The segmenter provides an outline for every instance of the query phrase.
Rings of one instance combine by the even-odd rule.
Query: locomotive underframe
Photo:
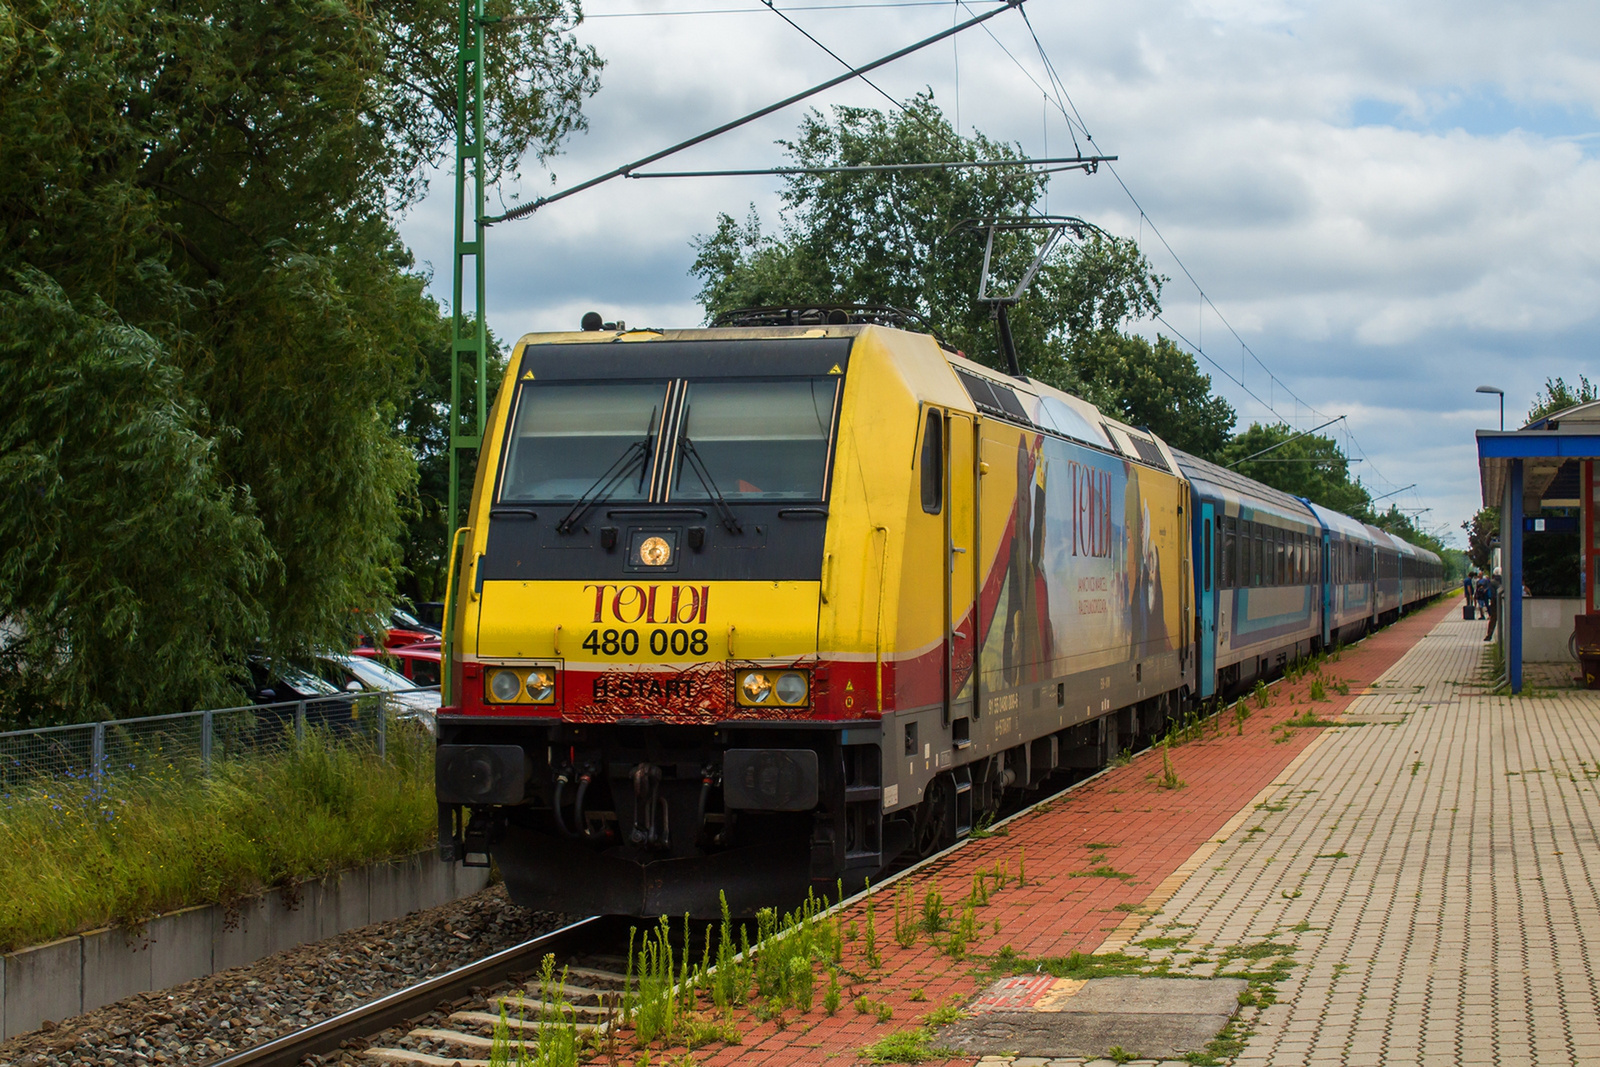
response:
[[[884,803],[887,761],[899,762],[906,724],[926,717],[913,713],[845,724],[750,724],[698,727],[637,724],[446,722],[441,726],[438,788],[441,850],[447,858],[485,866],[492,856],[517,904],[544,910],[716,918],[723,896],[735,916],[800,900],[808,888],[828,897],[856,890],[904,853],[925,855],[949,845],[998,810],[1007,791],[1060,787],[1099,771],[1121,751],[1151,742],[1177,710],[1180,693],[1166,692],[1005,746],[985,745],[981,754],[949,730],[913,803]],[[474,755],[500,760],[493,771],[471,770]]]

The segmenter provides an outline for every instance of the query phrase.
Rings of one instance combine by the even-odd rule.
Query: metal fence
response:
[[[247,756],[268,757],[286,754],[312,730],[333,738],[367,743],[383,756],[387,750],[389,731],[397,725],[432,728],[431,715],[410,695],[437,692],[435,687],[394,693],[369,692],[278,703],[97,722],[0,733],[0,789],[8,791],[25,782],[42,779],[87,779],[107,775],[206,774],[215,761]]]

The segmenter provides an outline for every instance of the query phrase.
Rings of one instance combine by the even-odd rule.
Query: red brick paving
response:
[[[1415,614],[1349,648],[1323,668],[1328,700],[1310,701],[1310,677],[1271,686],[1269,707],[1251,709],[1240,736],[1232,715],[1224,713],[1220,728],[1171,749],[1170,759],[1183,788],[1161,789],[1161,752],[1149,751],[1008,824],[1003,835],[973,841],[871,898],[882,967],[867,967],[863,936],[847,941],[840,979],[846,993],[838,1013],[830,1018],[822,1007],[826,976],[819,979],[815,1007],[807,1014],[764,1023],[748,1008],[735,1018],[745,1037],[741,1045],[696,1052],[695,1061],[716,1067],[783,1067],[790,1064],[853,1063],[862,1047],[896,1031],[917,1025],[926,1013],[946,1003],[966,1004],[979,992],[974,960],[953,961],[920,933],[916,945],[904,950],[894,940],[893,893],[909,885],[918,908],[929,885],[938,884],[946,904],[959,912],[978,870],[1007,865],[1014,881],[976,909],[979,932],[969,956],[989,956],[1006,946],[1027,957],[1094,951],[1127,915],[1115,906],[1140,903],[1292,761],[1321,730],[1277,727],[1311,707],[1322,718],[1344,711],[1362,686],[1371,684],[1459,603],[1451,598]],[[885,1023],[855,1010],[854,999],[863,995],[893,1007],[893,1018]],[[864,927],[866,904],[856,903],[841,922]],[[1095,866],[1108,866],[1131,877],[1083,875]],[[1340,695],[1332,689],[1334,679],[1350,682],[1350,695]],[[1026,885],[1014,880],[1025,858]],[[1090,843],[1110,845],[1091,858]],[[950,1064],[973,1064],[969,1057]]]

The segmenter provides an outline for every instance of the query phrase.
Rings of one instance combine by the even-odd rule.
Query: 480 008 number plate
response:
[[[642,638],[639,629],[631,628],[591,629],[580,646],[593,656],[637,655],[646,647],[652,655],[705,656],[709,649],[706,629],[657,628],[646,631]]]

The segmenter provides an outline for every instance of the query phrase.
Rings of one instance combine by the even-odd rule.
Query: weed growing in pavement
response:
[[[734,951],[733,926],[725,894],[720,894],[721,924],[719,932],[714,976],[710,982],[713,1001],[717,1008],[725,1011],[746,1002],[753,976],[753,967],[747,931],[740,925],[740,953]]]
[[[1115,905],[1112,909],[1113,911],[1136,914],[1150,914],[1149,910],[1140,904],[1129,902],[1125,902]]]
[[[933,1033],[929,1027],[921,1027],[911,1030],[898,1032],[887,1036],[861,1050],[861,1057],[871,1064],[916,1064],[935,1059],[948,1059],[959,1054],[953,1049],[932,1046]]]
[[[1118,1064],[1127,1063],[1138,1057],[1133,1053],[1128,1052],[1119,1045],[1113,1045],[1108,1050],[1106,1054],[1107,1058]]]
[[[1074,878],[1087,877],[1113,878],[1126,881],[1135,877],[1130,873],[1118,871],[1109,865],[1103,864],[1084,871],[1069,872],[1069,876]]]
[[[1241,698],[1234,703],[1233,708],[1234,717],[1237,735],[1242,737],[1244,724],[1251,714],[1245,700]]]
[[[1162,744],[1162,774],[1157,783],[1158,787],[1165,789],[1172,790],[1183,788],[1185,784],[1177,775],[1170,759],[1170,744]]]
[[[1350,689],[1349,681],[1339,680],[1334,683],[1334,690],[1341,696],[1345,696],[1349,695]]]
[[[840,946],[837,939],[837,921],[826,916],[827,901],[809,894],[800,908],[779,918],[773,909],[763,909],[757,914],[758,937],[754,976],[757,991],[765,1000],[764,1011],[775,1014],[793,1006],[803,1013],[813,1008],[815,992],[815,968],[817,964],[834,965],[840,960]],[[869,909],[869,945],[874,944]]]
[[[894,897],[894,935],[896,943],[902,948],[910,948],[916,943],[917,933],[916,905],[911,887],[907,885],[896,886]]]
[[[1018,887],[1027,885],[1026,876],[1026,865],[1025,846],[1019,849]]]
[[[1358,722],[1348,723],[1318,718],[1313,708],[1308,707],[1299,715],[1286,720],[1282,725],[1290,727],[1332,727],[1361,726],[1367,724]]]
[[[975,824],[969,832],[968,836],[973,839],[982,839],[992,837],[1003,837],[1009,835],[1009,831],[1004,827],[997,829],[991,828],[995,817],[993,812],[984,812],[978,818]]]
[[[742,1045],[742,1033],[738,1025],[729,1017],[725,1016],[718,1018],[695,1012],[687,1018],[685,1024],[685,1044],[688,1049],[693,1049],[716,1043],[731,1045]]]
[[[1257,708],[1264,708],[1268,707],[1271,701],[1271,695],[1264,681],[1258,681],[1252,691],[1251,695]]]
[[[1412,763],[1410,769],[1410,773],[1412,777],[1416,776],[1424,765],[1423,761],[1417,760]]]
[[[866,887],[864,926],[865,935],[864,957],[869,967],[875,969],[881,966],[882,960],[877,945],[873,899],[871,892],[870,881]]]
[[[952,997],[947,1003],[933,1010],[923,1017],[922,1021],[924,1025],[937,1028],[952,1024],[967,1017],[968,1013],[961,1008],[959,998]]]
[[[836,968],[830,968],[828,985],[824,993],[824,1009],[829,1016],[835,1015],[840,1007],[841,997],[841,988],[838,981],[838,973]]]
[[[1310,699],[1314,701],[1325,701],[1328,699],[1325,685],[1322,678],[1319,676],[1313,678],[1310,685],[1309,692]]]
[[[858,1014],[874,1016],[879,1023],[886,1022],[893,1017],[893,1008],[885,1002],[873,1000],[862,994],[855,1002],[855,1007]]]
[[[910,993],[908,999],[912,1002],[921,1003],[926,1001],[926,993],[924,988],[919,987]]]
[[[1131,763],[1133,758],[1133,753],[1131,747],[1125,747],[1111,758],[1110,762],[1110,766],[1115,767],[1120,767],[1125,766]]]
[[[943,901],[937,882],[930,882],[922,903],[922,929],[931,935],[939,933],[946,926]]]

